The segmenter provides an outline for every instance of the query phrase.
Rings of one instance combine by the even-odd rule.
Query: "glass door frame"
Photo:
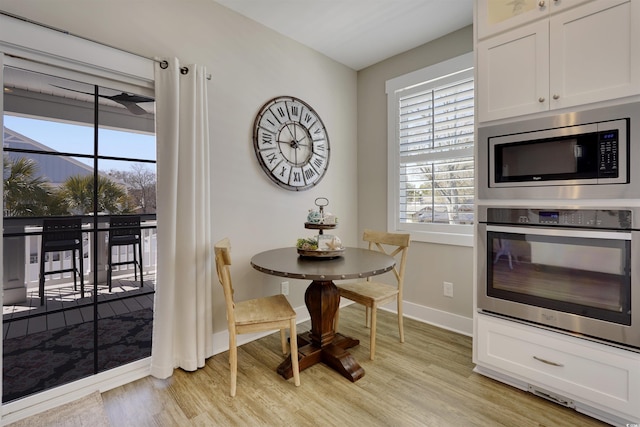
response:
[[[92,227],[83,231],[93,233],[92,245],[94,254],[98,254],[98,240],[97,236],[104,236],[107,230],[100,227],[96,204],[98,188],[97,182],[98,170],[98,141],[100,129],[100,123],[95,120],[98,116],[99,112],[99,108],[95,108],[98,104],[98,97],[94,97],[95,103],[94,110],[94,147],[93,151],[94,165],[93,169],[94,181],[94,192],[93,196],[94,204],[94,208],[92,218]],[[0,52],[0,66],[3,68],[0,72],[0,80],[3,80],[4,66],[14,66],[18,64],[23,67],[27,64],[29,69],[33,68],[35,72],[49,71],[54,70],[55,74],[65,78],[82,76],[86,79],[87,75],[67,70],[62,70],[55,67],[50,67],[43,64],[35,63],[16,58],[9,58],[5,56]],[[97,356],[98,337],[97,333],[98,323],[94,321],[98,319],[97,312],[99,303],[95,297],[92,303],[94,315],[93,314],[94,324],[94,369],[93,374],[94,376],[100,372],[98,368],[98,354]],[[138,88],[127,83],[121,84],[114,81],[99,78],[95,80],[105,84],[111,84],[107,87],[114,87],[122,88],[123,91],[135,88],[140,91],[148,94],[153,92],[143,88]],[[97,256],[94,256],[92,269],[93,277],[93,296],[97,295],[96,287],[98,282]],[[4,90],[0,98],[0,106],[4,106]],[[3,114],[0,120],[4,128],[4,107],[2,107]],[[4,243],[0,247],[0,255],[4,255]],[[148,359],[144,363],[147,367],[150,362]],[[98,83],[94,85],[97,94]],[[4,217],[2,225],[4,226]],[[155,163],[155,161],[149,163]]]

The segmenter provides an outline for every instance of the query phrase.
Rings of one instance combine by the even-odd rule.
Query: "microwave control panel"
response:
[[[608,131],[600,132],[598,136],[599,154],[599,165],[598,176],[603,177],[618,176],[618,130],[610,130]]]
[[[581,209],[538,209],[516,208],[487,208],[487,219],[486,223],[497,224],[522,225],[543,226],[555,226],[589,228],[620,229],[632,229],[632,210]]]

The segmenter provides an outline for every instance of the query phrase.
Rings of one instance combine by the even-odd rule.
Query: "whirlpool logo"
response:
[[[553,314],[548,314],[542,313],[541,317],[546,321],[549,322],[555,322],[556,320],[556,316]]]

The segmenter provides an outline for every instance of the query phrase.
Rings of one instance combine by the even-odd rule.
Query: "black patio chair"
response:
[[[134,264],[134,279],[137,280],[137,273],[136,266],[140,272],[140,286],[143,287],[142,248],[141,224],[139,216],[115,216],[110,218],[109,229],[108,252],[108,277],[109,293],[112,289],[112,271],[114,266],[127,265]],[[133,245],[133,260],[128,260],[113,262],[112,257],[112,248]],[[137,254],[135,246],[139,246]]]
[[[45,301],[44,289],[45,287],[45,275],[49,275],[68,272],[73,272],[74,284],[74,290],[77,290],[77,274],[80,278],[81,288],[81,295],[84,299],[83,252],[82,223],[80,218],[62,218],[60,219],[47,219],[43,220],[43,230],[40,257],[40,265],[39,288],[40,305],[44,305]],[[57,270],[45,271],[45,259],[47,253],[56,252],[60,252],[60,266],[64,267],[63,262],[64,258],[63,253],[66,251],[72,251],[73,268],[64,268]],[[79,269],[77,268],[76,257],[76,250],[78,254],[79,264]]]

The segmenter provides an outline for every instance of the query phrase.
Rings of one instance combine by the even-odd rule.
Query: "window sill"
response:
[[[409,232],[411,235],[411,241],[427,243],[451,245],[469,247],[473,247],[474,243],[474,234],[467,234],[447,232],[422,231],[412,230],[404,230],[398,229],[393,232]]]

